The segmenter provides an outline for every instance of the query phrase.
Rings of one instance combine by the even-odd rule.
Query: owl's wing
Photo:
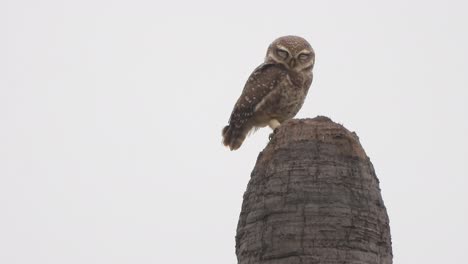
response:
[[[236,103],[230,117],[229,125],[223,128],[222,132],[223,140],[223,144],[233,150],[238,149],[242,144],[246,136],[253,126],[252,121],[256,108],[262,101],[266,97],[277,88],[282,81],[286,78],[287,72],[284,66],[276,64],[268,64],[264,63],[255,69],[248,79],[240,97]]]
[[[254,114],[256,108],[268,94],[275,90],[279,85],[287,76],[287,71],[284,66],[277,64],[270,64],[264,63],[255,69],[247,81],[241,95],[236,103],[231,115],[229,122],[230,125],[234,125],[236,127],[242,127]]]

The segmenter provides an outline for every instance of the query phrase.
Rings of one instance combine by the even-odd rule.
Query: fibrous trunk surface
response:
[[[285,122],[277,131],[266,148],[260,153],[245,194],[236,235],[236,252],[239,264],[250,264],[349,263],[392,264],[392,251],[388,216],[382,199],[378,180],[372,165],[360,144],[357,136],[342,126],[325,117],[317,117],[313,119],[292,120]]]

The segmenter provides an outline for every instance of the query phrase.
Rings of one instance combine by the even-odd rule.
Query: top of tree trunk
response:
[[[236,235],[236,252],[239,264],[274,263],[288,264],[305,263],[371,263],[388,264],[392,263],[392,252],[388,217],[380,192],[379,183],[370,160],[361,146],[357,135],[326,117],[321,116],[311,119],[291,120],[284,123],[278,128],[266,148],[260,153],[245,194]]]

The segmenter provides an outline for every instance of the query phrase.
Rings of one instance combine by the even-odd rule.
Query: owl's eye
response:
[[[278,56],[283,59],[287,59],[289,55],[287,51],[281,49],[277,49],[277,51],[276,51]]]
[[[302,53],[304,54],[300,54],[298,58],[300,59],[298,60],[304,61],[308,60],[310,56],[310,54],[308,54]]]

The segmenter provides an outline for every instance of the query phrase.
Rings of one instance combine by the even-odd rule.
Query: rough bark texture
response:
[[[236,252],[239,264],[248,264],[349,263],[369,263],[388,264],[392,263],[392,254],[389,221],[381,195],[378,181],[371,163],[360,144],[357,136],[342,126],[325,117],[317,117],[313,119],[292,120],[285,123],[278,129],[269,144],[259,156],[245,194],[236,235]]]

